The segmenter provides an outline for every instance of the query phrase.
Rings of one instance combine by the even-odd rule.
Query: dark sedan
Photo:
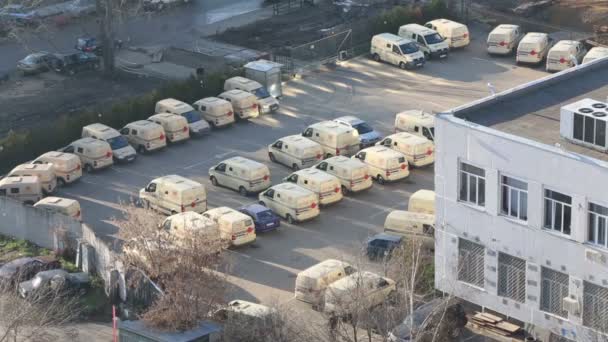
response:
[[[269,209],[267,207],[257,204],[252,204],[243,207],[239,209],[239,211],[249,216],[253,219],[255,225],[255,229],[256,233],[265,232],[278,229],[280,225],[280,218]]]
[[[17,64],[17,68],[24,74],[35,74],[47,71],[53,68],[58,61],[58,57],[53,54],[45,52],[39,52],[30,54],[21,60]]]
[[[60,267],[59,261],[53,257],[47,256],[40,256],[38,257],[25,257],[16,259],[9,262],[0,267],[0,282],[14,284],[31,279],[36,274],[41,271],[55,269]]]
[[[367,246],[367,253],[368,257],[372,260],[376,259],[389,258],[394,249],[398,248],[402,243],[403,239],[401,236],[385,233],[380,233],[368,239]]]

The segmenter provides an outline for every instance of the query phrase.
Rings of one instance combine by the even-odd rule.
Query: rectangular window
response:
[[[583,325],[604,333],[608,333],[608,288],[603,287],[584,281],[583,298]]]
[[[485,206],[485,170],[465,163],[460,163],[460,182],[459,197],[460,201],[471,203],[480,206]]]
[[[545,216],[544,228],[554,230],[569,235],[571,232],[571,207],[572,201],[571,197],[551,190],[545,189],[545,206],[544,210]]]
[[[527,221],[527,201],[528,191],[527,183],[507,176],[501,176],[501,214],[512,217],[523,221]]]
[[[483,288],[484,286],[484,269],[485,265],[484,261],[485,249],[483,246],[465,239],[459,239],[458,280]]]
[[[542,267],[541,272],[541,297],[540,310],[557,315],[561,317],[567,318],[567,311],[564,310],[562,304],[563,298],[568,297],[568,283],[569,279],[568,275],[548,268]]]
[[[525,260],[502,253],[499,253],[498,262],[498,295],[504,297],[509,298],[521,303],[525,303],[526,285],[526,277],[525,272],[526,262]]]
[[[589,203],[588,228],[588,240],[589,242],[600,246],[608,249],[607,233],[608,225],[608,208],[593,203]]]
[[[19,192],[19,188],[10,188],[10,193],[13,194],[19,194],[20,190]]]

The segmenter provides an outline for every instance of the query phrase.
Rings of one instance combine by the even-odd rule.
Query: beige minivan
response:
[[[235,121],[233,108],[229,101],[216,97],[208,97],[197,101],[194,104],[195,108],[199,111],[212,127],[222,127],[232,125]]]
[[[295,172],[283,179],[284,182],[288,182],[296,184],[313,192],[318,196],[320,205],[327,205],[335,203],[341,200],[343,197],[341,190],[341,183],[338,178],[329,174],[313,168],[309,168],[301,170]]]
[[[429,140],[434,141],[434,115],[418,110],[408,110],[396,114],[395,123],[395,132],[406,132],[427,138]]]
[[[48,164],[52,165],[55,174],[57,178],[58,185],[62,186],[76,181],[82,177],[82,170],[80,158],[76,155],[71,153],[65,153],[52,151],[43,154],[31,162],[33,164]]]
[[[333,121],[323,121],[311,125],[303,131],[302,136],[316,142],[322,146],[324,150],[324,154],[325,158],[340,155],[347,156],[351,156],[360,150],[360,142],[358,132],[357,130],[337,123]]]
[[[323,304],[325,291],[330,284],[356,272],[356,269],[349,264],[345,262],[333,259],[327,259],[298,273],[295,284],[295,298],[304,302],[310,303],[317,308]]]
[[[268,146],[268,151],[269,159],[273,162],[282,164],[295,170],[312,166],[317,162],[323,158],[323,148],[317,143],[311,140],[298,135],[290,135],[277,140]]]
[[[80,158],[83,168],[87,172],[92,172],[96,170],[99,170],[113,166],[113,155],[111,147],[107,142],[89,137],[79,139],[73,142],[69,145],[61,149],[60,152],[64,152],[76,154]]]
[[[211,239],[215,239],[219,238],[219,231],[217,222],[196,212],[187,211],[185,212],[179,213],[169,216],[161,223],[160,227],[166,232],[176,237],[178,241],[182,239],[187,239],[195,234],[199,236],[202,235]],[[194,241],[199,241],[198,239]]]
[[[167,142],[174,143],[187,140],[190,138],[188,122],[184,117],[175,114],[167,113],[159,113],[161,114],[156,114],[149,117],[148,120],[162,126],[166,134]]]
[[[8,175],[9,177],[14,176],[37,176],[41,184],[43,194],[47,195],[52,193],[55,191],[57,184],[57,178],[55,174],[53,166],[49,164],[21,164],[14,168]]]
[[[434,248],[434,232],[435,216],[430,214],[416,212],[397,210],[389,212],[385,220],[384,227],[384,232],[410,237],[414,237],[420,239],[427,248]]]
[[[487,51],[489,54],[506,55],[515,53],[520,40],[524,36],[521,27],[517,25],[505,24],[499,25],[490,32],[487,38]]]
[[[144,120],[139,120],[128,124],[120,130],[121,134],[126,137],[130,144],[140,153],[147,153],[165,148],[167,144],[164,127],[152,121]]]
[[[172,215],[180,212],[191,211],[202,213],[207,210],[207,205],[206,190],[203,185],[187,178],[176,175],[168,175],[153,180],[144,188],[139,191],[139,197],[144,207],[151,208],[163,213]]]
[[[279,108],[279,102],[272,96],[270,94],[267,89],[258,82],[241,76],[236,76],[226,80],[224,84],[224,90],[228,91],[234,89],[246,91],[256,96],[258,105],[258,109],[261,114],[269,113],[277,111]]]
[[[17,177],[7,177],[0,179],[0,196],[6,196],[22,202],[31,206],[43,198],[42,187],[39,178],[36,176],[19,176]]]
[[[83,127],[82,132],[82,138],[89,137],[105,141],[110,145],[113,153],[113,157],[116,162],[133,162],[136,158],[136,151],[129,143],[128,139],[115,129],[100,123],[95,123]]]
[[[517,48],[516,63],[521,63],[538,64],[542,63],[545,59],[552,44],[552,40],[547,33],[531,32],[525,35],[520,41]]]
[[[200,137],[210,132],[210,125],[201,117],[201,113],[196,110],[190,105],[184,102],[171,98],[167,98],[157,102],[155,106],[155,113],[169,113],[181,116],[185,118],[188,124],[190,135],[194,137]]]
[[[408,207],[408,211],[413,212],[425,213],[428,214],[435,215],[435,192],[431,190],[420,189],[413,194],[409,197]]]
[[[54,212],[69,216],[79,221],[82,221],[81,208],[79,202],[75,200],[71,199],[56,197],[47,197],[34,204],[34,207],[47,210],[51,212]]]
[[[214,221],[218,224],[221,238],[228,240],[234,246],[239,246],[255,242],[256,238],[255,228],[253,220],[248,216],[238,211],[228,207],[219,207],[217,208],[211,209],[202,214],[204,216]]]
[[[361,151],[352,157],[360,160],[367,165],[371,176],[380,184],[384,184],[386,182],[397,181],[405,178],[409,176],[409,172],[408,163],[406,157],[401,153],[383,146],[372,146]]]
[[[441,37],[444,38],[450,48],[451,49],[464,47],[470,44],[470,37],[468,27],[465,25],[451,20],[445,19],[436,19],[426,23],[424,26],[432,29],[438,32]]]
[[[334,282],[328,286],[325,292],[324,312],[333,315],[342,316],[347,314],[354,309],[364,308],[369,310],[390,300],[396,290],[396,281],[370,272],[362,272],[358,271],[348,276]]]
[[[281,183],[266,190],[258,195],[260,204],[269,208],[276,214],[284,218],[291,224],[312,219],[319,216],[320,212],[318,202],[318,197],[314,192],[297,185],[289,183]]]
[[[226,91],[217,96],[219,98],[228,101],[232,106],[234,112],[239,119],[245,119],[254,118],[259,116],[258,106],[256,97],[252,94],[246,91],[235,89]]]
[[[210,181],[215,186],[221,185],[238,191],[241,195],[245,196],[252,193],[257,193],[268,188],[271,184],[269,168],[264,164],[242,157],[234,157],[223,161],[216,165],[212,166],[209,170]]]
[[[342,156],[337,156],[326,159],[313,167],[336,177],[340,180],[342,187],[342,193],[347,194],[350,192],[359,192],[371,188],[373,183],[371,178],[369,175],[369,170],[366,164],[357,159],[353,159]]]
[[[410,166],[421,167],[429,165],[434,162],[434,146],[433,142],[425,138],[406,132],[400,132],[388,136],[375,145],[387,147],[399,152],[403,153],[406,157]]]

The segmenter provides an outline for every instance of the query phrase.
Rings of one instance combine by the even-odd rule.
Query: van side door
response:
[[[273,156],[274,154],[276,160],[282,164],[286,164],[287,158],[285,154],[283,141],[279,140],[278,140],[272,145],[273,149]]]
[[[227,167],[228,166],[224,163],[220,163],[214,168],[215,174],[215,176],[219,184],[224,185],[226,185],[227,177],[226,173]]]

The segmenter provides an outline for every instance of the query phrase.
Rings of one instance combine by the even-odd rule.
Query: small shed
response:
[[[281,67],[284,65],[264,59],[259,59],[259,60],[248,63],[244,65],[245,71],[245,77],[258,82],[264,86],[273,97],[277,98],[282,96],[281,73]]]
[[[221,326],[215,323],[208,321],[204,321],[197,327],[188,331],[174,332],[167,332],[154,330],[146,326],[141,320],[135,320],[131,321],[120,321],[118,329],[120,342],[216,342],[221,340]]]

